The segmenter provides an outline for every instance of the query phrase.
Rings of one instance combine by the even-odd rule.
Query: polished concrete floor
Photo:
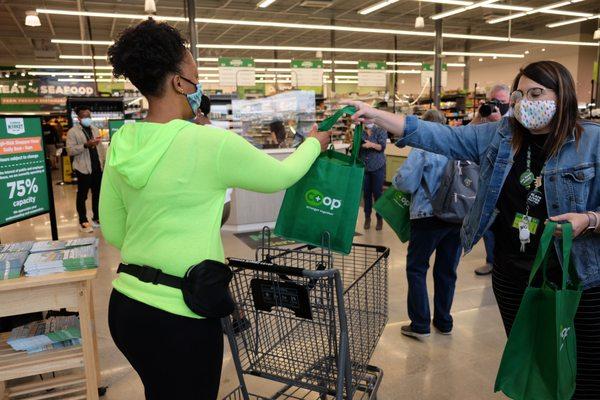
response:
[[[403,399],[436,400],[457,399],[464,400],[497,399],[505,397],[493,393],[493,386],[505,339],[499,314],[492,294],[490,277],[476,277],[472,271],[484,263],[484,250],[481,242],[471,254],[461,260],[453,311],[455,326],[452,337],[433,333],[428,339],[420,341],[400,335],[400,327],[407,322],[405,265],[406,249],[387,226],[381,233],[371,230],[363,232],[361,218],[357,230],[364,235],[357,237],[358,242],[384,245],[391,248],[389,298],[390,320],[371,363],[383,368],[385,375],[378,396],[379,400]],[[116,348],[110,336],[107,323],[107,308],[111,285],[119,260],[119,252],[104,242],[99,231],[94,233],[100,238],[100,266],[97,280],[94,284],[100,364],[102,371],[102,384],[109,387],[105,400],[144,400],[141,382],[126,360]],[[55,186],[60,239],[80,237],[75,209],[75,186]],[[7,242],[36,239],[43,240],[51,238],[48,217],[42,216],[0,229],[0,241]],[[253,257],[253,251],[230,233],[222,233],[227,256]],[[223,397],[238,385],[230,353],[226,351],[224,359],[221,392]],[[263,382],[253,381],[254,388],[265,389]],[[431,273],[428,286],[432,288]]]

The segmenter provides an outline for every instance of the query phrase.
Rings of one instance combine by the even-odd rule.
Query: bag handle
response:
[[[541,266],[544,276],[544,281],[547,281],[546,273],[549,255],[552,250],[550,246],[553,240],[553,236],[556,229],[559,224],[551,221],[547,221],[540,242],[534,263],[530,274],[529,283],[530,286]],[[563,258],[561,267],[562,269],[562,290],[566,289],[567,283],[569,281],[571,269],[570,266],[570,258],[573,240],[573,231],[572,226],[569,222],[564,224],[560,224],[562,229],[562,248]],[[574,279],[576,279],[578,275],[574,274]]]
[[[347,106],[338,110],[331,116],[327,118],[318,125],[318,131],[327,131],[331,129],[339,119],[345,115],[352,115],[356,112],[356,108],[353,106]],[[354,131],[353,144],[351,155],[353,164],[357,162],[359,155],[362,136],[363,128],[362,123],[356,126]]]

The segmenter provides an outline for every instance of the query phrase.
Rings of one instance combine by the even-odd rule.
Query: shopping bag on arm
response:
[[[362,123],[355,128],[351,155],[342,154],[331,148],[319,156],[306,175],[286,191],[285,196],[276,223],[275,234],[287,238],[322,247],[325,233],[329,236],[329,244],[332,250],[348,254],[351,250],[360,203],[364,176],[364,166],[358,158],[361,144]],[[345,114],[352,115],[355,111],[354,107],[348,106],[339,110],[332,116],[323,121],[319,126],[320,131],[330,130],[339,118]]]
[[[390,186],[374,204],[374,208],[390,226],[398,236],[402,243],[406,243],[410,238],[410,206],[411,202],[409,194],[399,191],[392,186]]]
[[[545,228],[531,273],[529,282],[516,317],[505,348],[495,385],[495,391],[502,391],[510,398],[516,400],[570,400],[575,390],[577,367],[576,340],[574,322],[582,291],[577,274],[570,262],[570,256],[573,237],[571,224],[562,224],[562,281],[559,287],[548,281],[546,275],[549,252],[554,251],[552,244],[553,234],[557,224],[549,221]],[[539,271],[543,276],[542,287],[533,287],[532,283]]]

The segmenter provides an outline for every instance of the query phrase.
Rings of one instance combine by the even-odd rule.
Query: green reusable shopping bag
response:
[[[551,245],[556,223],[548,222],[545,228],[531,273],[529,283],[517,314],[505,348],[495,385],[495,391],[503,391],[509,398],[517,400],[570,400],[575,391],[577,355],[574,322],[582,291],[578,277],[570,261],[570,256],[573,237],[571,224],[562,224],[563,237],[562,242],[563,256],[562,269],[563,273],[561,288],[546,280],[546,273],[549,252],[554,250]],[[532,282],[541,268],[543,275],[542,287],[533,287]]]
[[[374,205],[374,208],[390,226],[398,236],[402,243],[407,242],[410,238],[410,203],[411,205],[410,195],[397,190],[392,185],[381,196]]]
[[[355,127],[353,145],[351,156],[342,154],[331,148],[319,156],[306,175],[287,190],[277,220],[275,230],[276,235],[318,246],[326,246],[335,251],[350,254],[360,204],[364,173],[364,166],[358,158],[361,145],[362,124]],[[354,107],[348,106],[339,110],[332,116],[323,121],[319,126],[320,131],[330,130],[337,120],[345,114],[352,115],[355,111]],[[329,240],[323,241],[327,231]]]

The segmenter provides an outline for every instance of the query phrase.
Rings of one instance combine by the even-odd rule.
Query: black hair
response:
[[[272,121],[269,125],[270,131],[274,133],[276,137],[278,144],[280,144],[285,140],[286,134],[285,128],[283,122],[279,120],[274,120],[276,121]]]
[[[123,76],[129,79],[136,88],[146,97],[158,96],[162,94],[166,75],[173,73],[180,73],[180,65],[185,57],[186,47],[186,41],[177,29],[165,23],[160,23],[150,18],[135,26],[125,29],[112,46],[108,50],[108,58],[113,67],[113,76],[118,77]]]
[[[211,108],[211,102],[208,96],[202,94],[201,99],[201,103],[199,109],[202,114],[206,117],[210,114]]]
[[[85,111],[87,111],[86,110],[91,112],[91,108],[89,106],[85,105],[81,105],[74,108],[74,111],[77,116],[79,116],[80,112]]]

